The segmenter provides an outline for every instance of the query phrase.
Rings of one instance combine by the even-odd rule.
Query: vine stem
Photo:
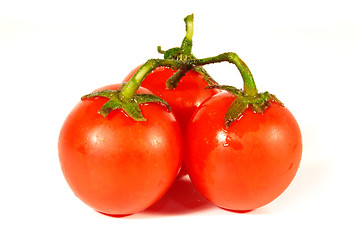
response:
[[[162,66],[166,66],[171,67],[174,69],[184,70],[185,72],[191,69],[201,66],[213,63],[217,63],[226,61],[230,63],[235,64],[241,75],[243,79],[244,94],[248,96],[257,96],[258,94],[255,82],[251,73],[249,69],[245,63],[240,59],[236,53],[231,52],[227,52],[216,56],[200,59],[177,60],[171,59],[151,59],[146,62],[134,75],[124,87],[120,93],[120,97],[128,100],[132,99],[137,89],[140,87],[141,83],[149,73],[158,67]]]
[[[188,15],[184,20],[186,24],[186,34],[183,40],[181,47],[184,56],[191,56],[192,46],[193,28],[193,21],[194,17],[192,13],[191,15]]]
[[[242,78],[243,78],[244,94],[250,96],[256,96],[258,93],[255,82],[253,78],[252,74],[246,64],[240,58],[236,53],[231,52],[227,52],[214,57],[210,57],[201,59],[194,59],[188,60],[192,63],[191,64],[196,66],[200,66],[212,63],[217,63],[226,61],[230,63],[235,64],[237,68],[241,74]]]
[[[170,59],[150,59],[143,65],[138,70],[123,88],[120,93],[121,98],[129,100],[133,98],[135,94],[137,89],[140,87],[141,83],[149,73],[158,67],[163,66],[174,67],[172,68],[178,69],[181,64],[181,62]]]

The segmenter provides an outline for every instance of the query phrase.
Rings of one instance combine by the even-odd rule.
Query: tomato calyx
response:
[[[214,85],[206,87],[208,89],[219,89],[224,90],[237,97],[231,104],[228,109],[225,115],[224,122],[225,128],[229,128],[232,123],[241,117],[242,113],[250,106],[255,113],[263,113],[270,104],[272,102],[278,103],[283,106],[283,103],[277,99],[275,95],[271,94],[267,91],[263,93],[258,93],[254,95],[247,95],[242,89],[238,89],[232,86],[224,85]]]
[[[90,99],[100,97],[104,97],[110,99],[99,109],[98,113],[104,117],[114,110],[119,109],[123,110],[127,115],[136,121],[146,121],[143,115],[139,106],[140,104],[149,103],[159,103],[165,106],[170,113],[171,109],[169,104],[161,98],[151,94],[136,94],[130,99],[123,97],[122,91],[126,83],[125,83],[117,90],[104,90],[91,93],[83,96],[81,99],[82,100]]]
[[[250,70],[243,60],[235,53],[231,52],[226,52],[213,57],[201,59],[192,60],[194,65],[195,64],[199,65],[203,64],[216,63],[226,61],[235,65],[240,73],[242,77],[244,90],[238,89],[232,86],[224,85],[213,85],[206,87],[209,89],[219,89],[224,90],[237,97],[236,98],[229,107],[225,115],[224,122],[225,128],[229,128],[234,121],[241,117],[242,113],[250,106],[255,113],[263,113],[268,106],[269,106],[271,102],[275,102],[284,105],[273,95],[268,92],[260,93],[259,94],[254,80]]]

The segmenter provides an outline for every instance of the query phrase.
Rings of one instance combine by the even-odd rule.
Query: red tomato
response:
[[[141,86],[146,88],[153,92],[154,95],[158,96],[167,102],[171,107],[184,133],[188,122],[196,108],[205,100],[220,91],[216,89],[205,89],[208,85],[203,76],[198,72],[191,70],[181,79],[178,85],[175,89],[171,90],[166,89],[165,82],[177,71],[167,67],[159,67],[147,75],[141,84]],[[123,82],[128,82],[135,73],[140,68],[138,67],[131,71]]]
[[[166,81],[177,71],[167,67],[158,67],[148,75],[146,77],[141,84],[141,86],[145,87],[164,100],[171,106],[172,111],[180,125],[182,132],[185,133],[188,122],[196,108],[205,100],[220,91],[216,89],[205,89],[208,85],[202,75],[195,71],[189,71],[180,81],[177,87],[172,90],[166,89]],[[123,82],[128,82],[133,75],[134,75],[139,68],[139,66],[129,73]],[[186,170],[184,164],[179,173],[179,177],[186,175]]]
[[[295,119],[288,109],[276,103],[272,103],[262,114],[254,113],[251,108],[246,109],[241,117],[234,122],[229,128],[224,128],[224,117],[228,108],[235,98],[231,93],[223,92],[212,97],[203,103],[194,114],[188,125],[185,139],[186,147],[186,153],[185,162],[188,173],[195,187],[210,201],[222,208],[235,211],[249,211],[268,204],[276,198],[286,189],[293,179],[299,166],[302,152],[302,140],[299,127]]]
[[[123,215],[132,214],[143,210],[150,206],[162,197],[171,186],[181,165],[182,157],[182,137],[180,129],[173,114],[167,111],[166,108],[156,103],[142,104],[140,107],[147,121],[136,122],[125,114],[122,110],[113,110],[106,118],[97,113],[107,99],[99,97],[92,99],[81,101],[70,113],[66,119],[61,130],[58,144],[61,167],[64,175],[70,187],[77,197],[89,206],[102,213],[113,215]],[[121,85],[113,85],[100,89],[118,89]],[[146,89],[139,88],[138,93],[150,93]]]

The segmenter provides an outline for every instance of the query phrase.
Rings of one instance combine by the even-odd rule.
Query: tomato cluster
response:
[[[166,51],[162,60],[151,60],[131,71],[122,83],[103,87],[83,97],[67,117],[60,132],[58,148],[61,167],[66,180],[76,196],[89,206],[102,213],[112,215],[127,215],[142,211],[154,204],[166,193],[177,177],[187,174],[198,191],[209,201],[222,208],[240,212],[249,211],[265,205],[277,198],[288,186],[294,178],[300,163],[302,148],[301,134],[298,124],[290,112],[274,95],[267,93],[258,93],[250,72],[244,62],[233,53],[226,53],[212,58],[197,59],[191,54],[192,14],[185,19],[187,26],[187,34],[181,47]],[[227,61],[236,65],[244,80],[244,91],[230,86],[218,85],[202,67],[204,64]]]

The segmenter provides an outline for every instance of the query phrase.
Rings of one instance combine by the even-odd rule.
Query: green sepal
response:
[[[116,92],[116,90],[101,90],[103,91],[99,91],[88,94],[81,97],[81,101],[82,100],[98,97],[104,97],[110,99]]]
[[[236,99],[232,102],[227,111],[225,115],[224,122],[225,128],[229,128],[231,124],[239,118],[240,118],[244,111],[250,106],[255,113],[263,113],[270,104],[272,102],[278,103],[283,106],[283,103],[277,99],[275,95],[268,93],[270,92],[259,93],[254,96],[250,96],[245,94],[241,89],[238,89],[232,86],[224,85],[212,85],[205,88],[210,89],[219,89],[224,90],[236,96]]]
[[[284,106],[284,105],[275,95],[271,94],[269,94],[269,96],[268,100],[272,102],[274,102],[282,106]]]
[[[226,128],[229,128],[232,123],[238,119],[247,108],[248,106],[248,104],[243,98],[239,97],[232,102],[227,111],[225,115],[224,123]]]
[[[157,96],[150,94],[135,94],[134,99],[138,104],[149,103],[158,103],[162,104],[166,107],[169,112],[171,111],[171,108],[169,104],[161,98]]]
[[[105,117],[112,111],[116,109],[121,109],[122,107],[121,101],[119,99],[115,98],[111,98],[102,106],[98,112],[100,114],[104,117]]]
[[[123,102],[121,107],[120,108],[130,117],[136,121],[146,121],[146,117],[145,119],[144,117],[139,106],[139,104],[134,101],[129,101],[127,102]]]
[[[140,104],[154,102],[163,104],[167,109],[168,111],[172,111],[171,110],[170,106],[161,98],[154,95],[148,94],[135,94],[133,98],[128,100],[121,97],[121,91],[122,87],[118,90],[104,90],[88,94],[82,97],[81,100],[84,100],[92,98],[100,97],[104,97],[110,99],[99,109],[98,113],[104,117],[114,110],[119,109],[123,110],[127,115],[136,121],[146,121],[143,115],[139,106]]]

